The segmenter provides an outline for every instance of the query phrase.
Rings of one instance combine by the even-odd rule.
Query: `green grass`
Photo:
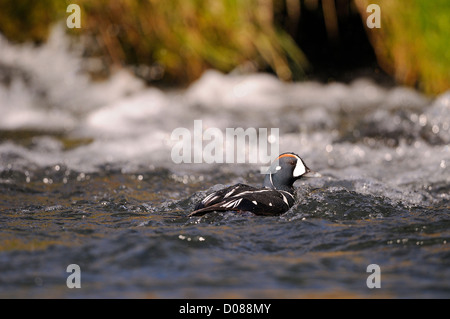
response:
[[[31,0],[22,0],[18,1],[0,1],[0,32],[6,36],[11,40],[18,42],[28,41],[41,42],[45,41],[48,35],[49,29],[49,25],[58,19],[64,19],[66,7],[64,1],[48,0],[41,0],[37,1]]]
[[[175,83],[189,82],[197,78],[208,68],[213,68],[227,73],[240,65],[249,61],[256,63],[260,69],[271,68],[282,80],[290,80],[294,77],[293,70],[298,71],[303,69],[307,64],[302,52],[286,32],[277,28],[272,20],[274,15],[272,1],[246,0],[235,0],[207,1],[203,0],[177,1],[150,1],[122,0],[118,1],[79,1],[85,12],[85,26],[83,32],[94,36],[113,64],[158,65],[163,67],[166,78]]]
[[[399,83],[417,87],[428,94],[437,94],[450,89],[450,49],[449,45],[450,33],[450,2],[445,0],[435,0],[431,1],[421,0],[400,0],[396,1],[386,0],[357,0],[361,12],[370,3],[379,4],[381,11],[382,28],[367,30],[371,39],[380,64],[386,71],[394,76]]]
[[[96,45],[89,48],[87,54],[101,56],[110,65],[130,65],[138,67],[144,65],[160,72],[148,72],[150,80],[161,80],[173,84],[189,83],[197,78],[208,68],[228,72],[243,64],[251,64],[258,70],[271,70],[282,80],[301,80],[308,65],[307,60],[301,50],[276,18],[282,16],[279,11],[287,7],[288,0],[101,0],[97,1],[87,0],[70,1],[52,0],[0,1],[0,32],[15,42],[32,41],[39,43],[46,40],[50,26],[57,21],[64,21],[67,17],[66,8],[69,3],[79,4],[82,9],[82,28],[68,31],[74,36],[81,35],[90,37]],[[431,95],[440,93],[450,88],[450,52],[448,43],[450,38],[450,0],[354,0],[365,23],[366,8],[369,3],[380,4],[382,24],[381,29],[366,29],[381,67],[394,76],[399,83],[417,87]]]

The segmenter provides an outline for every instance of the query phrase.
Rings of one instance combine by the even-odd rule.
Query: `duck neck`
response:
[[[279,182],[277,176],[276,178],[276,174],[268,173],[265,177],[263,185],[263,187],[279,190],[283,190],[288,192],[293,193],[294,189],[293,188],[293,182],[289,184],[283,184]]]

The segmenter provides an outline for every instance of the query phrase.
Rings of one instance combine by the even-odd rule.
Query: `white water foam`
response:
[[[268,74],[227,75],[210,70],[185,90],[164,90],[146,86],[127,70],[119,70],[102,83],[94,81],[82,71],[83,59],[77,46],[67,39],[61,27],[55,27],[47,43],[38,47],[27,44],[15,45],[0,36],[0,68],[3,74],[0,78],[0,129],[4,131],[39,131],[43,136],[34,137],[32,147],[10,140],[0,142],[0,159],[2,168],[14,166],[20,169],[62,164],[79,171],[93,171],[106,164],[123,166],[125,170],[153,166],[167,166],[175,171],[184,169],[184,165],[174,165],[169,156],[174,143],[170,138],[171,132],[178,127],[192,128],[195,119],[202,119],[204,128],[215,127],[224,132],[226,128],[280,128],[280,152],[292,151],[301,155],[309,167],[337,179],[354,180],[362,192],[364,186],[382,184],[391,189],[393,194],[399,189],[403,195],[411,188],[403,188],[405,184],[416,183],[426,188],[437,183],[449,183],[450,149],[450,91],[433,100],[412,89],[402,87],[384,88],[367,79],[358,79],[349,84],[337,83],[324,84],[312,82],[285,83]],[[89,143],[66,149],[55,132],[69,139],[91,139]],[[188,169],[208,169],[206,164],[195,164]]]

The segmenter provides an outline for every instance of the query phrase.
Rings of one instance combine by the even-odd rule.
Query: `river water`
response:
[[[0,39],[0,298],[63,298],[185,298],[237,297],[242,298],[380,297],[395,298],[450,298],[450,91],[435,98],[429,98],[412,89],[399,86],[382,86],[369,79],[359,78],[349,83],[283,82],[268,74],[222,74],[210,70],[188,88],[164,90],[146,86],[126,70],[118,70],[106,81],[92,81],[82,69],[97,61],[80,58],[80,51],[69,43],[60,30],[55,29],[48,43],[42,46],[14,45]],[[219,163],[175,163],[170,154],[175,144],[170,135],[177,128],[193,129],[195,120],[202,120],[203,129],[214,127],[223,132],[228,128],[279,128],[279,150],[297,152],[310,168],[320,173],[320,177],[302,179],[295,184],[298,203],[285,214],[273,218],[226,212],[187,218],[196,202],[214,190],[236,183],[261,185],[263,176],[255,164]],[[79,266],[81,288],[68,288],[67,279],[72,273],[66,269],[71,263]],[[379,282],[381,288],[368,288],[367,279]],[[373,273],[367,267],[373,264],[379,265],[379,272]]]

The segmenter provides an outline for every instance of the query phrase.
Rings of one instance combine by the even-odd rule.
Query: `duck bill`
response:
[[[323,176],[319,173],[310,169],[307,166],[306,168],[306,172],[301,176],[303,177],[312,178],[317,177],[321,177]]]

